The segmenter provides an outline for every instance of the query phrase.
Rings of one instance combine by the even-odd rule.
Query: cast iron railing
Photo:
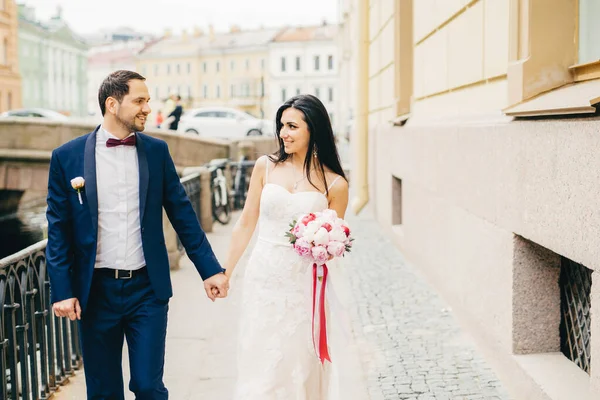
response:
[[[82,362],[77,323],[64,318],[56,318],[52,311],[50,300],[50,284],[47,273],[45,251],[47,241],[41,241],[15,254],[0,260],[0,302],[3,306],[0,324],[0,367],[3,372],[0,378],[0,399],[23,400],[47,399],[58,387],[68,382],[68,377],[74,374],[74,370],[81,368]]]
[[[559,283],[561,292],[561,322],[560,326],[561,346],[561,352],[578,366],[589,374],[591,357],[590,348],[591,338],[590,299],[592,276],[592,271],[584,266],[562,257],[561,264],[561,271]]]

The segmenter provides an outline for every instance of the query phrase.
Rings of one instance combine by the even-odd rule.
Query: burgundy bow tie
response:
[[[124,139],[120,140],[119,139],[109,138],[106,143],[106,146],[110,148],[110,147],[114,147],[122,145],[129,146],[135,146],[136,142],[136,135],[131,135],[133,136],[129,136]]]

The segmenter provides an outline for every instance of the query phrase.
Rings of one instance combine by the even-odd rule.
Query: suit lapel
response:
[[[142,225],[144,216],[149,180],[149,172],[147,156],[146,149],[144,141],[143,136],[138,133],[136,133],[137,138],[136,143],[136,147],[138,156],[139,174],[139,195],[140,221],[140,225]]]
[[[98,226],[98,204],[97,189],[96,166],[96,156],[95,152],[97,132],[99,128],[98,126],[88,137],[85,144],[84,159],[84,169],[85,191],[94,230],[97,234]]]

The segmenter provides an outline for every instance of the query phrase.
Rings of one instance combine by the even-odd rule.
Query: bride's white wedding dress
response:
[[[244,278],[238,351],[238,377],[234,400],[334,400],[349,399],[341,393],[341,375],[338,367],[342,362],[342,353],[337,351],[338,346],[346,346],[335,332],[331,317],[333,313],[328,311],[328,321],[330,352],[333,364],[321,365],[314,351],[311,331],[312,301],[312,265],[295,253],[285,235],[291,221],[304,213],[321,211],[328,208],[328,199],[322,192],[310,191],[291,193],[286,188],[268,181],[268,173],[273,164],[267,159],[267,171],[261,197],[257,241],[247,265]],[[330,281],[335,285],[334,273]]]

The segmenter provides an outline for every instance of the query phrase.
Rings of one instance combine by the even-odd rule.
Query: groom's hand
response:
[[[68,317],[72,322],[76,319],[81,320],[81,308],[79,302],[77,298],[71,298],[61,301],[57,302],[53,304],[53,311],[57,317]]]
[[[207,296],[214,302],[216,298],[225,298],[229,289],[229,278],[223,273],[219,273],[212,276],[204,281],[204,286]]]

